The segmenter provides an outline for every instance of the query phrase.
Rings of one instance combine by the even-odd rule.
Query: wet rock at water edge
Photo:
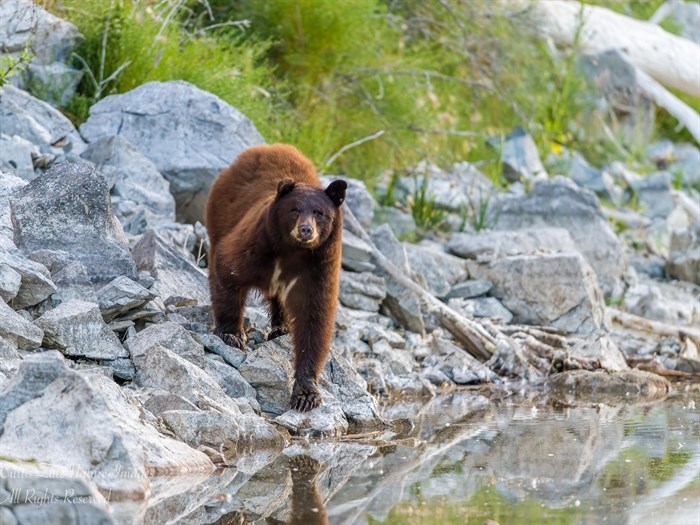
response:
[[[47,172],[10,196],[15,239],[18,248],[29,253],[39,250],[61,250],[69,252],[83,263],[93,283],[105,283],[121,275],[136,279],[136,268],[129,252],[128,245],[122,229],[112,212],[107,185],[104,177],[87,164],[75,163],[56,164]]]
[[[670,383],[661,376],[636,369],[631,369],[612,373],[601,371],[592,372],[577,370],[556,374],[548,378],[545,383],[547,390],[556,394],[574,396],[579,399],[584,399],[588,401],[598,399],[602,401],[609,397],[639,400],[645,399],[649,400],[666,398],[670,389]]]
[[[122,357],[128,357],[129,354],[103,320],[98,305],[77,300],[73,300],[61,304],[54,309],[49,311],[36,320],[36,325],[44,331],[43,345],[48,348],[58,349],[65,354],[71,356],[79,356],[94,359],[114,359]]]
[[[216,96],[182,80],[165,82],[149,82],[123,94],[105,97],[90,108],[89,118],[80,128],[81,135],[90,143],[105,137],[120,135],[137,147],[142,154],[151,160],[158,170],[170,183],[170,188],[177,204],[178,219],[184,222],[203,221],[205,200],[211,183],[223,168],[227,166],[247,147],[265,142],[251,121],[237,110]]]
[[[112,380],[100,374],[70,370],[61,355],[55,351],[27,356],[20,365],[18,372],[0,393],[0,422],[4,431],[0,437],[0,446],[4,454],[19,460],[36,461],[94,473],[91,477],[102,491],[112,491],[113,498],[144,498],[148,492],[151,484],[147,475],[193,471],[210,471],[214,468],[206,456],[182,443],[166,437],[141,419],[139,409]],[[38,432],[41,436],[28,437],[27,431]],[[42,422],[41,427],[34,424],[37,420]]]

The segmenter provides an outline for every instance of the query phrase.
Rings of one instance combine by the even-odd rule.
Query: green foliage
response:
[[[248,39],[244,44],[236,28],[226,28],[203,33],[194,33],[187,31],[177,12],[170,18],[171,10],[158,13],[150,6],[123,0],[94,0],[87,4],[82,0],[66,0],[61,4],[66,13],[86,37],[75,56],[76,64],[85,68],[86,74],[79,88],[79,93],[68,109],[78,121],[86,119],[88,107],[97,100],[109,94],[125,92],[149,81],[185,80],[217,95],[249,116],[268,140],[279,140],[277,120],[279,102],[277,92],[273,87],[271,69],[261,61],[268,47],[264,42]],[[167,7],[174,10],[178,6],[167,3]]]
[[[26,45],[18,56],[14,56],[7,54],[0,55],[0,87],[6,84],[11,76],[24,70],[32,57],[28,47],[30,46]]]
[[[443,223],[446,218],[446,212],[436,204],[434,196],[428,192],[428,188],[429,178],[424,176],[421,180],[420,184],[416,183],[415,192],[408,197],[408,206],[413,217],[417,227],[426,230],[432,230],[437,228]]]

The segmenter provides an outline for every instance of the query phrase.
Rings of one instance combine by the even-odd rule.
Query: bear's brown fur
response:
[[[272,328],[269,338],[285,333],[289,324],[295,351],[295,380],[291,400],[291,407],[301,411],[310,410],[322,403],[317,381],[328,354],[333,332],[341,258],[342,213],[339,208],[345,198],[347,183],[341,180],[333,181],[325,191],[321,188],[312,163],[291,145],[276,144],[251,147],[240,154],[233,164],[222,171],[212,185],[206,208],[206,225],[209,236],[209,280],[216,334],[226,342],[244,349],[243,311],[248,291],[252,288],[260,290],[269,302]]]

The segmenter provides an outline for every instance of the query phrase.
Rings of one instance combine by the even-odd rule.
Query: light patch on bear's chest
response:
[[[282,270],[280,262],[276,261],[272,277],[270,283],[269,291],[270,295],[278,298],[283,303],[285,303],[289,293],[296,283],[299,278],[293,278],[291,281],[287,282],[281,279]]]

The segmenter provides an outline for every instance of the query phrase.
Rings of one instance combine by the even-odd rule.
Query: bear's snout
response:
[[[312,226],[308,223],[303,223],[298,228],[300,239],[306,241],[312,238],[314,231]]]

